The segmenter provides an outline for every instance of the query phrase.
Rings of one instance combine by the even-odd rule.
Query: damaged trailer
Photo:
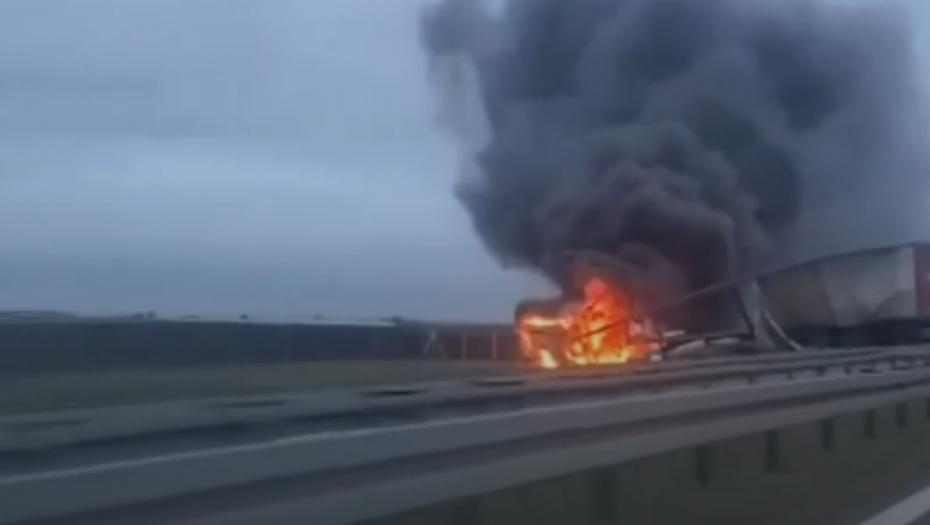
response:
[[[662,354],[672,358],[691,358],[735,353],[734,340],[752,341],[752,347],[764,352],[839,349],[869,346],[898,346],[930,341],[930,243],[908,243],[841,253],[757,274],[754,278],[732,284],[738,291],[739,305],[744,314],[743,333],[725,343],[720,337],[690,336],[681,344],[670,344]]]
[[[930,243],[910,243],[851,252],[824,258],[763,274],[755,280],[764,313],[791,339],[801,346],[811,348],[840,348],[913,344],[930,340]]]
[[[589,267],[597,266],[596,278],[585,272],[587,282],[604,282],[615,301],[603,301],[603,294],[586,294],[579,307],[558,299],[519,305],[516,322],[524,353],[531,361],[552,366],[621,363],[631,359],[690,359],[726,355],[913,344],[930,340],[930,243],[913,243],[844,253],[724,282],[674,301],[683,305],[711,294],[729,297],[734,312],[723,330],[713,333],[695,333],[669,326],[641,331],[658,311],[639,304],[644,294],[627,286],[616,269],[621,266],[607,256],[586,257]],[[591,321],[584,312],[607,313]],[[640,328],[636,337],[626,333],[629,327]],[[599,258],[598,265],[589,264]],[[650,341],[657,345],[648,349]]]

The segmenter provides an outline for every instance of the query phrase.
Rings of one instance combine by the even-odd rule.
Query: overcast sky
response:
[[[527,277],[503,274],[480,247],[450,189],[456,161],[446,141],[433,130],[431,101],[414,27],[421,0],[0,0],[0,309],[57,309],[93,313],[151,310],[171,314],[302,316],[362,317],[396,315],[451,319],[501,319],[509,316],[514,301],[538,287]]]
[[[448,144],[433,128],[431,100],[415,35],[416,15],[423,0],[0,0],[0,309],[53,309],[92,313],[151,311],[167,314],[364,317],[395,315],[445,319],[484,320],[509,318],[514,300],[542,290],[537,280],[501,272],[472,235],[466,215],[449,194],[456,161]]]

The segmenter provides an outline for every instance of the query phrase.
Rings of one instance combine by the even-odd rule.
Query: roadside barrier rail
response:
[[[128,461],[83,468],[0,478],[0,524],[5,525],[43,518],[67,518],[71,524],[84,513],[115,509],[128,513],[152,503],[166,510],[175,504],[179,514],[192,510],[175,498],[226,490],[274,494],[274,489],[258,490],[262,483],[299,480],[308,486],[297,501],[258,504],[252,501],[248,509],[230,509],[247,503],[247,496],[215,498],[226,502],[207,523],[239,524],[259,506],[265,514],[248,523],[276,524],[305,523],[340,525],[512,484],[596,466],[609,451],[613,462],[686,444],[753,432],[840,413],[930,395],[930,366],[903,352],[893,358],[916,366],[877,374],[799,378],[791,382],[731,385],[695,392],[666,392],[654,396],[539,407],[514,412],[454,418],[410,425],[321,434],[243,446],[230,447]],[[294,520],[269,519],[268,511]],[[869,362],[858,358],[843,360],[842,364]],[[354,499],[367,494],[364,505],[353,504]],[[801,370],[781,365],[780,372]],[[458,471],[454,484],[449,476]]]
[[[768,378],[790,379],[805,373],[823,376],[829,373],[858,374],[871,367],[919,366],[930,361],[930,350],[915,347],[895,350],[864,349],[839,352],[813,352],[612,367],[556,371],[544,374],[429,383],[307,394],[195,400],[178,402],[0,417],[0,454],[45,450],[63,446],[72,447],[84,444],[104,445],[109,440],[122,440],[150,436],[170,437],[187,432],[230,429],[267,424],[300,423],[303,434],[395,426],[481,414],[513,412],[535,407],[621,397],[634,394],[655,393],[689,387],[711,387],[721,382],[744,381],[752,383]]]

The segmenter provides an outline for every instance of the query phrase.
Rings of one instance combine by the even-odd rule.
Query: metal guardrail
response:
[[[604,461],[607,451],[615,461],[714,438],[745,433],[930,394],[930,367],[925,367],[882,374],[817,378],[778,384],[744,385],[712,390],[531,409],[517,412],[450,419],[400,427],[368,429],[115,463],[99,466],[0,479],[0,524],[7,525],[33,519],[74,516],[101,509],[121,508],[130,513],[132,506],[155,502],[164,509],[172,506],[172,499],[219,490],[252,490],[256,484],[301,477],[310,487],[293,501],[250,502],[249,509],[238,508],[249,498],[225,497],[215,516],[198,523],[328,524],[338,525],[448,499],[595,466]],[[348,487],[344,492],[326,487],[341,481]],[[900,360],[925,363],[922,356],[904,356]],[[365,506],[356,504],[364,491]]]
[[[863,349],[845,352],[790,354],[597,369],[579,369],[549,374],[408,385],[317,394],[220,399],[105,409],[69,411],[58,413],[0,418],[0,452],[34,450],[158,434],[164,436],[196,430],[229,428],[278,422],[299,421],[304,432],[322,432],[399,425],[471,415],[511,411],[540,406],[627,395],[645,390],[658,392],[666,389],[744,379],[752,383],[761,376],[791,375],[812,371],[822,375],[829,369],[844,368],[851,374],[853,368],[903,360],[930,359],[930,352],[918,348],[887,351]]]

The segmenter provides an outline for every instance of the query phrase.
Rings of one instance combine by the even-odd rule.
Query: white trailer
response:
[[[755,280],[761,295],[762,307],[773,322],[793,339],[806,346],[847,346],[867,344],[902,344],[926,339],[925,327],[930,327],[930,243],[913,243],[865,250],[828,257],[766,274]]]

